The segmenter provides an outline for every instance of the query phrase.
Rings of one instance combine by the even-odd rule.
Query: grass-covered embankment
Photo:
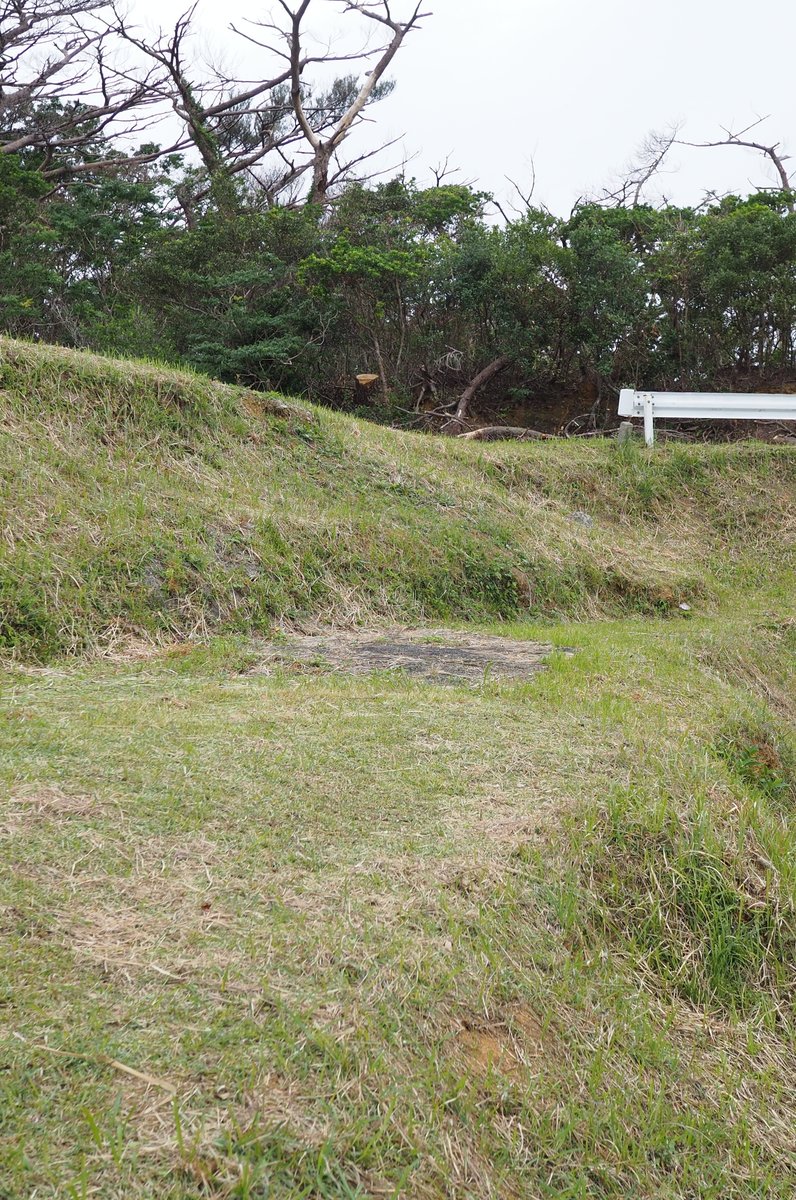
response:
[[[4,537],[0,543],[0,647],[27,658],[102,647],[133,633],[171,638],[222,631],[263,631],[280,619],[361,622],[374,619],[411,622],[669,611],[682,599],[714,598],[728,581],[763,582],[773,555],[792,554],[796,458],[789,449],[758,445],[664,449],[650,459],[636,449],[620,454],[614,445],[553,444],[487,447],[408,435],[216,384],[200,377],[7,340],[0,342],[0,444]],[[592,529],[571,518],[580,510],[594,520]]]

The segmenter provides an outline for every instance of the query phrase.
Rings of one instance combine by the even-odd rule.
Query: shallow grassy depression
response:
[[[796,607],[793,590],[796,458],[790,449],[744,446],[645,451],[563,444],[482,447],[406,436],[150,368],[8,343],[4,344],[2,607],[4,657],[0,683],[0,1198],[408,1198],[424,1200],[791,1197],[796,1189],[794,999],[796,984]],[[310,656],[292,661],[286,638],[336,621],[352,628],[424,627],[434,649],[439,625],[553,647],[542,671],[522,680],[443,684],[392,671],[350,675]]]

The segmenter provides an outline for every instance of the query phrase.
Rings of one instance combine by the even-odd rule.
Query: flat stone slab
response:
[[[270,643],[255,673],[269,673],[276,668],[295,667],[335,670],[357,675],[381,671],[400,671],[438,683],[481,683],[489,679],[504,680],[528,679],[543,668],[544,660],[555,648],[550,644],[521,641],[501,637],[441,629],[373,632],[332,632],[309,636],[291,636],[284,643]]]

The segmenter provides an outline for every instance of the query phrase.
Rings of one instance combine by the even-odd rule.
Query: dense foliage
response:
[[[683,388],[739,387],[777,381],[793,370],[796,314],[796,220],[786,192],[729,197],[695,208],[582,205],[566,220],[532,207],[512,221],[496,224],[488,197],[469,187],[443,184],[429,189],[403,178],[371,187],[352,183],[329,205],[269,205],[240,189],[233,213],[209,201],[187,222],[175,201],[185,169],[176,158],[147,166],[119,155],[116,169],[78,176],[67,186],[50,188],[31,154],[0,157],[0,291],[4,332],[191,365],[223,380],[297,393],[337,406],[365,405],[382,419],[413,420],[419,411],[443,418],[467,381],[499,355],[510,363],[480,399],[481,405],[531,418],[542,397],[557,396],[573,412],[613,395],[623,385]],[[354,383],[362,372],[378,377],[367,391]],[[94,146],[85,154],[108,155],[108,147]]]

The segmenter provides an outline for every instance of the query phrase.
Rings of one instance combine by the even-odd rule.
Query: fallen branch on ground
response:
[[[32,1042],[19,1033],[15,1033],[15,1037],[33,1049],[51,1054],[63,1058],[86,1062],[97,1065],[106,1066],[135,1078],[151,1086],[157,1087],[167,1092],[171,1095],[176,1095],[178,1089],[176,1085],[170,1081],[138,1070],[104,1054],[90,1054],[63,1050],[52,1047],[44,1043]]]
[[[489,441],[496,440],[550,440],[554,435],[523,427],[495,426],[487,426],[465,433],[457,435],[460,439]]]

